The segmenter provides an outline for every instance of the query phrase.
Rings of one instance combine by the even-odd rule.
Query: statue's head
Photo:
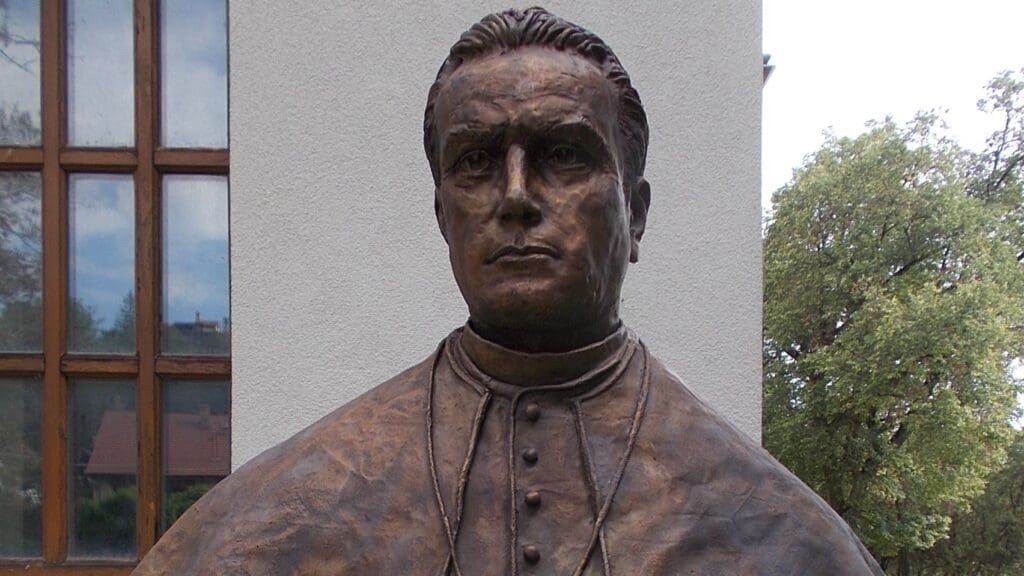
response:
[[[469,29],[451,49],[429,93],[424,125],[424,141],[435,184],[435,207],[439,226],[447,243],[454,275],[476,325],[492,333],[539,333],[560,335],[566,346],[606,334],[618,324],[618,304],[628,262],[636,262],[650,198],[649,186],[643,177],[648,137],[646,114],[628,76],[609,47],[594,34],[538,8],[489,15]]]

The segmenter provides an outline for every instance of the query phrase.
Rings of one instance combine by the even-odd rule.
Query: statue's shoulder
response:
[[[665,472],[680,481],[668,485],[683,488],[691,497],[690,502],[699,502],[700,510],[692,510],[683,505],[682,514],[700,513],[707,520],[709,532],[715,528],[715,519],[728,520],[723,525],[731,538],[748,542],[748,560],[763,554],[765,558],[779,558],[780,574],[809,568],[809,573],[856,574],[882,574],[877,564],[847,524],[827,503],[758,444],[728,421],[686,387],[681,379],[656,359],[651,359],[651,385],[641,439],[645,438],[652,451],[676,451],[658,455],[675,468]]]
[[[420,467],[427,470],[422,451],[424,446],[426,385],[434,359],[433,355],[322,417],[316,422],[247,462],[193,504],[161,539],[133,574],[140,576],[217,573],[222,574],[274,573],[273,564],[295,546],[310,548],[320,533],[344,534],[350,532],[347,522],[356,520],[342,511],[358,502],[377,501],[402,506],[401,496],[378,494],[389,486],[389,478],[421,476]]]

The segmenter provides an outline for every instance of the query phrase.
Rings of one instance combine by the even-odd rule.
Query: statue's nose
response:
[[[542,220],[541,208],[531,194],[528,188],[528,172],[529,168],[525,150],[520,145],[511,145],[508,150],[505,164],[506,172],[505,192],[498,210],[499,217],[502,223],[511,223],[529,226],[534,226]]]

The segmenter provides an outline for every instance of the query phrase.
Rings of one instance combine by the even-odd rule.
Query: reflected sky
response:
[[[132,146],[134,142],[134,94],[133,13],[131,0],[70,0],[67,5],[68,142],[74,146]]]
[[[164,253],[163,270],[164,295],[163,319],[164,323],[193,322],[197,311],[204,320],[213,320],[220,323],[229,316],[228,185],[227,178],[222,176],[168,175],[163,179],[163,201],[164,205],[163,244]]]
[[[227,9],[225,0],[166,0],[161,3],[161,58],[163,79],[161,83],[162,141],[166,147],[227,148]]]
[[[135,256],[133,179],[130,175],[72,174],[69,178],[68,192],[69,196],[69,295],[91,309],[98,329],[108,330],[113,327],[125,295],[134,291],[134,262]]]
[[[0,8],[0,33],[6,32],[0,39],[0,128],[0,145],[40,145],[40,55],[38,42],[40,37],[40,15],[39,0],[6,0],[6,9]],[[12,122],[11,115],[20,115],[28,112],[29,124]]]

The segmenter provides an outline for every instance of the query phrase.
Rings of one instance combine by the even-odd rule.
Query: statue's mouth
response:
[[[560,258],[559,252],[548,246],[534,244],[521,246],[513,245],[507,245],[498,249],[486,258],[485,264],[490,264],[502,259],[519,259],[532,256],[545,256],[554,259]]]

